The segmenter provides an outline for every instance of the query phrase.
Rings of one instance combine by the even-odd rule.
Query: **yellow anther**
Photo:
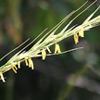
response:
[[[80,37],[84,37],[84,31],[82,27],[79,31],[79,35]]]
[[[76,45],[79,41],[79,38],[77,34],[78,33],[74,34],[74,39]]]
[[[20,69],[20,61],[16,64],[18,64],[18,68]]]
[[[60,47],[59,44],[56,44],[55,47],[55,53],[61,53]]]
[[[79,31],[79,35],[80,37],[84,37],[84,31],[82,27]]]
[[[29,67],[33,68],[31,69],[34,70],[34,66],[33,62],[31,58],[28,59],[29,63]]]
[[[2,72],[0,72],[0,76],[2,81],[5,82],[5,80]]]
[[[17,69],[16,65],[12,64],[14,67],[16,71],[18,68]]]
[[[49,47],[46,47],[49,53],[51,53],[51,49],[50,51]]]
[[[25,58],[25,63],[27,67],[28,65],[28,60],[26,59],[29,59],[25,57],[24,60]]]
[[[42,51],[42,60],[45,60],[46,56],[46,50],[44,48]]]
[[[14,72],[17,73],[17,72],[14,68],[13,64],[11,64],[11,67]]]

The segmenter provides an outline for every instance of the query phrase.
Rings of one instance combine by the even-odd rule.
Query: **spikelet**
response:
[[[79,37],[77,33],[75,34],[74,35],[74,39],[76,45],[79,41]]]
[[[29,67],[33,68],[31,69],[34,70],[34,66],[33,62],[31,58],[28,59],[29,65]]]
[[[55,55],[57,53],[61,53],[60,47],[59,44],[55,44],[55,53],[54,51]]]
[[[5,80],[2,72],[0,72],[0,76],[2,81],[5,82]]]
[[[42,51],[42,60],[45,60],[46,58],[46,50],[44,48]]]

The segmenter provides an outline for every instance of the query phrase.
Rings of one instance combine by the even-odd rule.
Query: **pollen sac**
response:
[[[12,64],[11,63],[11,67],[14,72],[17,73],[17,70],[16,72],[17,68],[16,65]]]
[[[13,64],[14,67],[17,71],[18,69],[16,66],[16,65]]]
[[[56,44],[55,47],[55,55],[57,53],[61,53],[60,47],[59,44]]]
[[[42,60],[45,60],[46,58],[46,50],[44,48],[42,51]]]
[[[0,72],[0,76],[2,81],[5,82],[5,80],[2,72]]]
[[[33,68],[31,69],[34,70],[34,66],[33,62],[31,58],[28,59],[29,65],[29,67]]]
[[[18,64],[18,68],[20,69],[20,61],[16,64]]]
[[[79,31],[79,35],[80,37],[84,37],[84,30],[81,28]]]
[[[79,41],[79,37],[77,33],[74,35],[74,40],[76,45]]]
[[[51,49],[50,51],[49,47],[47,47],[48,52],[51,53]]]
[[[26,58],[24,58],[26,66],[28,66],[28,58],[24,57]]]

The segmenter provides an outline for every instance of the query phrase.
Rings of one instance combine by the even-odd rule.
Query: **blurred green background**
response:
[[[85,32],[85,38],[80,38],[80,41],[78,45],[75,45],[73,38],[74,37],[70,37],[61,42],[60,41],[61,50],[63,51],[82,46],[84,47],[84,49],[75,51],[62,55],[49,57],[44,61],[41,60],[41,58],[37,58],[33,59],[35,66],[35,70],[33,71],[27,67],[26,67],[25,63],[22,63],[21,66],[22,68],[18,70],[18,72],[16,75],[12,70],[10,71],[5,73],[4,75],[6,79],[6,84],[1,81],[0,82],[0,100],[100,100],[100,56],[99,58],[100,52],[100,26],[97,27],[92,29],[87,32]],[[82,5],[87,0],[0,0],[0,58],[20,44],[24,41],[29,38],[32,40],[42,31],[47,27],[49,31],[52,28],[61,20],[72,11],[76,9]],[[81,24],[95,9],[100,5],[100,1],[98,0],[94,5],[83,14],[74,21],[72,25]],[[0,63],[1,66],[14,54],[18,51],[17,49],[15,52],[11,54],[3,60]],[[84,8],[91,4],[94,0],[89,0],[88,4],[84,7]],[[94,15],[96,16],[100,14],[100,10]],[[54,47],[52,47],[52,52],[54,52]],[[82,11],[82,10],[78,12],[77,11],[76,15]],[[26,44],[22,47],[23,48]],[[20,50],[21,48],[18,49]]]

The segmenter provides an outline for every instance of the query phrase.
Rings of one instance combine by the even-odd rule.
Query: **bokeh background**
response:
[[[63,55],[47,57],[45,61],[42,61],[41,58],[33,58],[34,63],[35,65],[35,69],[34,71],[30,69],[23,62],[21,65],[21,69],[19,69],[17,74],[15,74],[11,69],[10,71],[5,73],[4,75],[6,79],[6,83],[3,83],[0,79],[0,100],[100,100],[100,45],[100,26],[97,27],[92,29],[87,32],[85,32],[85,38],[80,38],[80,41],[78,45],[75,45],[73,38],[74,37],[70,37],[61,42],[60,41],[61,50],[63,51],[82,46],[84,47],[84,49],[71,52]],[[20,44],[24,41],[29,38],[32,40],[42,31],[47,27],[49,31],[52,28],[61,20],[72,11],[76,9],[82,5],[87,0],[0,0],[0,58]],[[94,5],[74,21],[72,25],[81,24],[100,4],[100,0],[98,0]],[[3,60],[0,62],[0,66],[1,66],[12,56],[21,49],[20,47],[18,50],[8,56]],[[89,0],[88,4],[83,8],[85,8],[93,2],[93,0]],[[95,15],[95,16],[100,15],[100,9]],[[50,49],[54,52],[54,46]],[[80,11],[76,13],[76,15],[82,11],[81,9]],[[27,43],[21,47],[23,48],[25,45],[29,44]],[[70,18],[65,24],[67,24],[67,22],[71,20]],[[75,15],[72,17],[71,18],[75,17]],[[28,47],[27,50],[29,49]]]

